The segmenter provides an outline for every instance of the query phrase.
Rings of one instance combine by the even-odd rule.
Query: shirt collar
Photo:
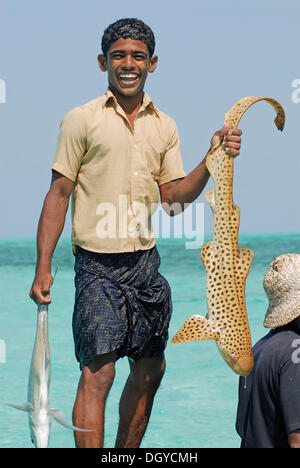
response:
[[[154,105],[152,100],[148,94],[144,92],[142,105],[141,110],[146,109],[147,107],[158,117],[160,116],[159,115],[158,111]],[[109,88],[107,90],[104,96],[103,107],[104,108],[109,101],[115,103],[113,104],[117,105],[117,101],[114,95]]]

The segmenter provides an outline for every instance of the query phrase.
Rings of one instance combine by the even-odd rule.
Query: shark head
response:
[[[245,377],[249,375],[252,370],[254,363],[252,356],[244,356],[239,358],[235,358],[235,356],[230,356],[229,358],[225,359],[228,364],[236,374],[240,375]]]
[[[50,431],[51,418],[48,412],[40,412],[36,414],[32,412],[29,416],[29,421],[31,440],[36,448],[47,448],[49,443]]]
[[[242,355],[238,356],[233,353],[229,353],[226,349],[223,349],[221,345],[218,343],[217,344],[220,352],[222,356],[226,362],[236,374],[240,375],[245,377],[249,375],[253,368],[254,363],[252,355]]]

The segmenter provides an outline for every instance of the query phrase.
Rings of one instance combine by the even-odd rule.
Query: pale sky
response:
[[[149,77],[145,90],[149,93],[157,107],[174,118],[178,126],[185,172],[190,172],[206,154],[213,133],[222,127],[223,116],[236,101],[245,96],[268,96],[277,99],[286,111],[286,127],[282,133],[277,130],[273,122],[275,113],[268,104],[261,102],[252,107],[242,119],[239,126],[243,131],[242,152],[235,162],[234,201],[241,209],[241,232],[298,232],[300,227],[299,206],[299,127],[300,105],[294,97],[298,90],[291,87],[294,80],[300,79],[300,34],[299,30],[300,2],[296,0],[236,1],[162,0],[124,2],[119,0],[113,2],[65,0],[38,1],[2,0],[0,8],[0,109],[0,151],[1,155],[0,188],[1,225],[0,238],[34,237],[44,197],[49,187],[51,170],[61,119],[68,110],[104,94],[107,87],[107,76],[99,71],[97,61],[102,33],[107,25],[122,17],[137,17],[149,24],[155,32],[159,62],[156,72]],[[210,232],[211,215],[206,205],[205,210],[205,229]],[[70,212],[64,234],[70,234]],[[4,83],[6,88],[5,103],[3,97]],[[203,193],[197,202],[204,202]]]

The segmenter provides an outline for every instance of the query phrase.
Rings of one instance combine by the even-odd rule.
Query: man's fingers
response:
[[[226,135],[228,133],[229,136],[233,135],[234,136],[241,136],[242,134],[242,130],[238,129],[228,131],[230,127],[229,124],[225,123],[222,128],[222,129],[215,133],[219,133],[222,136]]]
[[[30,296],[33,301],[37,304],[50,304],[51,302],[51,296],[49,291],[42,291],[38,289],[32,289],[30,292]]]
[[[43,275],[36,277],[34,281],[29,295],[30,295],[31,299],[37,304],[48,304],[52,301],[51,300],[50,288],[53,281],[53,278],[50,273],[45,275]]]
[[[242,135],[242,131],[239,129],[234,129],[236,130],[232,130],[227,134],[231,135],[235,135],[240,136]]]
[[[224,137],[222,145],[228,155],[235,157],[239,155],[240,154],[241,142],[241,137],[242,131],[238,129],[231,131]]]
[[[228,123],[225,123],[220,131],[220,136],[224,136],[225,135],[228,133],[230,127]]]
[[[240,129],[230,130],[229,132],[230,126],[228,123],[225,123],[222,128],[222,129],[217,131],[214,135],[211,140],[211,148],[218,144],[222,143],[226,151],[229,155],[236,156],[240,154],[238,150],[240,149],[241,143],[241,138],[242,132]]]
[[[35,294],[32,288],[29,294],[30,298],[37,304],[38,304],[38,302]]]
[[[240,143],[241,141],[241,137],[239,136],[232,135],[228,135],[224,137],[224,141],[227,141]]]
[[[232,148],[225,148],[226,153],[231,156],[235,157],[239,155],[240,153],[241,152]]]
[[[223,142],[223,147],[229,148],[231,149],[235,149],[239,150],[240,148],[240,143],[230,142],[227,141]]]
[[[211,140],[211,147],[216,146],[214,145],[220,144],[223,140],[224,135],[228,132],[229,128],[229,126],[227,123],[226,126],[223,126],[222,129],[215,132]]]

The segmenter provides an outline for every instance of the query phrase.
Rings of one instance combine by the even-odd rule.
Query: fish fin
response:
[[[212,148],[209,152],[206,157],[206,166],[213,180],[215,181],[217,175],[218,167],[218,160],[224,155],[219,152],[224,153],[224,150],[222,150],[221,141],[223,140],[220,140],[220,142]]]
[[[5,404],[13,408],[24,411],[28,412],[32,411],[33,407],[31,403],[25,403],[22,405],[17,405],[9,403],[7,403]]]
[[[206,268],[207,262],[208,264],[208,259],[211,254],[212,250],[213,241],[206,243],[201,249],[200,253],[202,262],[205,268]]]
[[[75,426],[71,424],[66,421],[64,415],[62,411],[54,408],[51,408],[49,411],[51,415],[58,423],[65,427],[74,431],[90,432],[94,431],[93,429],[89,430],[90,429],[82,429]]]
[[[248,275],[254,256],[254,252],[250,248],[244,247],[239,247],[238,258],[237,256],[235,267],[235,273],[237,278],[242,279],[246,279]]]
[[[220,337],[220,334],[218,330],[215,326],[214,322],[203,317],[199,315],[194,315],[189,318],[186,321],[180,329],[172,339],[172,343],[178,343],[203,340],[214,339],[218,341]]]
[[[215,209],[215,195],[214,188],[210,188],[210,189],[206,191],[205,196],[205,198],[210,207],[211,207],[213,213]]]
[[[246,281],[251,265],[254,256],[254,252],[250,248],[244,247],[240,247],[239,250],[238,256],[236,260],[235,266],[235,270],[236,284],[237,288],[240,307],[244,310],[246,309],[245,296],[245,285]]]

